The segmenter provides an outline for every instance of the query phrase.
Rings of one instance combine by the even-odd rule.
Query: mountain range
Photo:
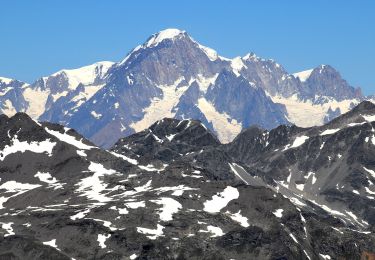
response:
[[[266,129],[271,129],[284,124],[294,124],[300,127],[307,127],[321,125],[348,111],[365,99],[372,100],[362,94],[360,89],[350,86],[332,66],[321,65],[311,70],[290,74],[278,63],[273,60],[260,58],[253,53],[231,59],[222,57],[215,51],[198,43],[187,32],[176,29],[166,29],[153,35],[142,44],[131,50],[121,62],[100,62],[77,69],[64,69],[49,76],[43,77],[30,84],[13,79],[0,78],[0,109],[1,113],[11,116],[18,112],[25,112],[35,120],[57,123],[76,130],[92,142],[101,147],[110,148],[118,139],[146,129],[155,122],[165,117],[183,120],[189,118],[201,121],[223,143],[231,142],[241,131],[254,124]]]
[[[282,125],[269,130],[255,126],[245,129],[230,142],[223,145],[200,120],[164,118],[138,133],[119,139],[111,149],[106,150],[99,148],[72,129],[51,122],[38,123],[24,113],[16,113],[12,118],[0,114],[0,234],[0,259],[311,259],[372,259],[375,255],[375,104],[365,100],[350,111],[321,126],[302,128],[292,125]]]

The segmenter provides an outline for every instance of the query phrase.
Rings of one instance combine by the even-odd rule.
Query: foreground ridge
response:
[[[374,146],[375,105],[370,102],[363,102],[351,111],[320,127],[302,128],[294,126],[281,126],[269,131],[255,126],[242,131],[231,143],[223,144],[199,121],[166,118],[156,122],[143,131],[121,139],[109,150],[100,149],[73,130],[57,124],[36,122],[22,112],[12,117],[0,115],[0,234],[0,256],[9,258],[84,259],[213,259],[357,259],[374,254],[375,237],[374,232],[375,181]]]

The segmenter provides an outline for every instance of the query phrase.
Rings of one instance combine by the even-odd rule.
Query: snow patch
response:
[[[141,207],[145,207],[145,203],[144,201],[141,201],[137,202],[129,202],[124,204],[129,208],[134,209],[136,209]]]
[[[305,82],[310,76],[314,69],[311,69],[307,70],[295,73],[292,75],[296,78],[299,78],[301,82]]]
[[[160,218],[160,220],[165,221],[171,221],[173,218],[173,214],[177,213],[182,207],[182,205],[177,201],[171,198],[165,197],[163,197],[157,200],[151,200],[151,202],[161,205],[163,205],[162,209],[161,209],[159,214]]]
[[[61,189],[63,188],[63,184],[58,182],[58,180],[54,177],[51,176],[50,173],[46,172],[47,173],[40,172],[36,172],[38,173],[33,176],[36,177],[42,182],[44,182],[50,185],[48,186],[51,187],[55,189]]]
[[[103,249],[106,248],[105,241],[106,243],[106,241],[110,236],[110,234],[105,235],[103,234],[98,234],[98,236],[97,241],[99,242],[99,246]]]
[[[304,144],[307,139],[308,141],[309,137],[307,136],[297,136],[292,145],[288,144],[284,149],[284,151],[287,150],[291,148],[295,148],[300,146]]]
[[[87,150],[92,148],[96,148],[93,146],[87,145],[82,142],[82,138],[81,140],[77,140],[74,136],[70,135],[65,132],[63,133],[58,132],[60,131],[55,131],[47,128],[46,126],[45,129],[49,134],[50,134],[54,136],[60,140],[64,142],[72,145],[78,148],[79,149]],[[66,129],[65,127],[65,131],[70,129]]]
[[[239,195],[239,193],[237,189],[233,187],[229,186],[224,189],[224,191],[213,196],[211,200],[204,202],[204,208],[203,210],[210,213],[215,213],[220,212],[221,209],[227,206],[227,205],[231,200],[238,199]]]
[[[102,114],[100,114],[94,111],[90,111],[92,112],[90,114],[96,119],[100,119],[102,116]]]
[[[6,156],[19,152],[23,153],[26,151],[30,151],[36,153],[46,153],[50,156],[52,156],[52,151],[54,147],[56,144],[55,142],[51,142],[50,139],[40,142],[33,141],[29,143],[26,141],[22,141],[22,142],[18,140],[17,135],[15,135],[11,141],[12,145],[6,145],[2,151],[0,153],[0,161],[4,160]]]
[[[318,255],[325,260],[329,260],[332,258],[328,255],[320,254]]]
[[[329,109],[335,110],[339,108],[341,113],[345,113],[349,111],[354,103],[358,105],[359,101],[355,99],[351,99],[339,101],[327,97],[327,102],[315,104],[313,100],[301,100],[298,95],[294,95],[287,98],[280,96],[270,96],[273,102],[285,105],[288,115],[289,121],[300,127],[310,127],[314,126],[323,125]]]
[[[282,218],[283,214],[282,214],[284,210],[282,209],[278,209],[272,213],[274,214],[274,215],[279,218]]]
[[[23,95],[25,99],[28,103],[29,105],[25,112],[33,119],[37,119],[40,115],[44,113],[47,100],[50,93],[49,90],[33,89],[30,87],[24,89]]]
[[[320,136],[329,135],[333,134],[341,130],[342,129],[328,129],[324,131],[320,134]]]
[[[2,229],[3,229],[8,233],[4,234],[4,237],[11,236],[11,235],[15,235],[14,231],[13,230],[12,225],[15,223],[11,222],[8,223],[0,222]]]
[[[52,239],[52,240],[44,242],[42,243],[45,245],[50,246],[56,248],[57,248],[56,241],[56,239]]]
[[[249,227],[248,218],[241,215],[241,210],[237,211],[239,212],[233,214],[228,211],[225,213],[229,215],[231,219],[239,223],[240,223],[240,225],[246,228],[247,227]]]
[[[163,235],[163,232],[164,226],[157,224],[157,228],[155,229],[151,229],[139,227],[137,227],[137,231],[140,233],[147,235],[148,238],[152,240],[154,240],[159,237]]]
[[[228,143],[234,139],[242,130],[242,124],[238,122],[234,119],[232,119],[225,113],[221,113],[217,111],[213,104],[209,102],[204,98],[199,98],[198,103],[198,107],[206,117],[208,121],[212,123],[213,127],[217,134],[219,139],[223,143]]]
[[[235,58],[231,60],[231,66],[233,71],[236,75],[237,77],[240,76],[240,72],[243,68],[247,68],[247,67],[243,62],[241,57],[235,57]]]
[[[173,118],[175,114],[172,110],[179,101],[179,100],[182,95],[186,90],[189,86],[184,86],[182,87],[178,85],[184,80],[184,76],[175,81],[175,83],[171,85],[165,85],[159,86],[163,93],[162,98],[156,97],[151,100],[150,106],[144,109],[145,114],[141,120],[130,124],[130,127],[134,129],[136,133],[145,129],[151,125],[156,121],[160,120],[166,117]]]
[[[375,171],[367,168],[365,167],[363,167],[365,171],[366,170],[369,174],[370,172],[370,174],[374,179],[375,177]]]
[[[113,200],[104,194],[101,193],[106,190],[107,186],[101,179],[104,175],[111,175],[116,173],[116,171],[111,169],[105,169],[104,166],[98,163],[90,162],[88,169],[89,171],[93,172],[93,175],[82,179],[79,183],[76,184],[78,187],[77,191],[83,193],[79,196],[85,196],[89,199],[94,200],[101,202],[107,202]]]
[[[0,209],[4,208],[3,206],[3,202],[4,203],[10,199],[10,198],[15,197],[24,193],[30,190],[40,187],[42,185],[36,184],[21,183],[14,181],[7,181],[0,186],[0,190],[3,189],[10,193],[17,193],[7,197],[0,197]]]
[[[221,228],[210,225],[208,225],[207,228],[207,230],[200,230],[197,232],[204,232],[204,233],[208,232],[214,234],[210,237],[218,237],[224,235],[224,233]]]
[[[138,161],[135,159],[130,158],[124,155],[116,153],[116,152],[111,151],[110,153],[116,157],[120,158],[134,165],[138,165]]]

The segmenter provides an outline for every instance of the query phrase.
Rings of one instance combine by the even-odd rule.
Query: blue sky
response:
[[[217,50],[220,55],[230,58],[253,51],[259,56],[274,59],[280,63],[291,73],[311,68],[323,64],[329,64],[337,68],[348,82],[354,86],[361,86],[366,94],[375,94],[375,1],[369,0],[353,1],[325,0],[303,1],[294,0],[282,1],[273,0],[245,1],[205,1],[199,0],[179,1],[175,0],[143,1],[122,1],[110,0],[102,1],[76,0],[52,1],[6,0],[0,2],[0,75],[30,82],[41,76],[47,75],[63,68],[74,68],[103,60],[119,61],[135,46],[145,41],[151,34],[166,28],[177,28],[185,30],[195,39],[201,43]]]

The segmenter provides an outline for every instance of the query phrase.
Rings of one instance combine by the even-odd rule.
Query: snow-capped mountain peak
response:
[[[0,84],[2,83],[9,84],[12,80],[13,82],[13,79],[2,77],[0,77]]]
[[[154,47],[156,46],[163,41],[167,39],[171,39],[172,40],[178,37],[180,37],[187,34],[185,33],[187,32],[178,29],[170,28],[171,29],[166,29],[159,32],[155,34],[147,41],[146,46],[149,47]]]
[[[64,69],[59,71],[55,73],[50,76],[55,77],[64,74],[67,78],[69,82],[68,89],[75,89],[80,83],[84,85],[89,85],[93,84],[98,77],[102,78],[106,74],[108,70],[114,63],[109,61],[101,61],[103,62],[98,62],[90,65],[75,69]],[[42,79],[46,79],[49,77],[45,77]]]
[[[257,56],[254,52],[249,52],[251,53],[248,53],[244,56],[241,58],[246,61],[247,60],[255,60],[253,61],[261,60],[261,58]]]

